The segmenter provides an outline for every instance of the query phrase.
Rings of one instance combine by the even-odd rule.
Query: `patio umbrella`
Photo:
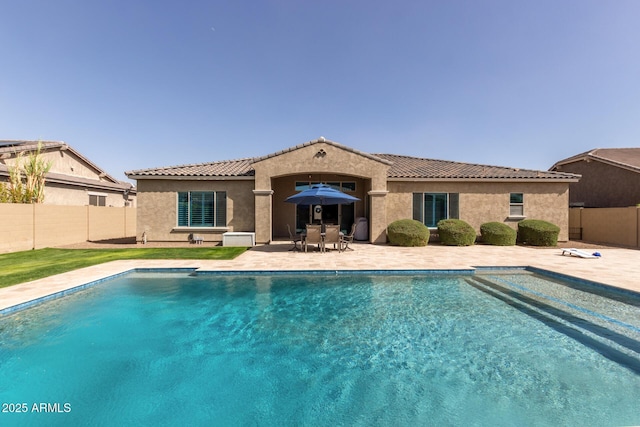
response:
[[[288,197],[285,201],[291,203],[307,205],[329,205],[348,204],[360,200],[360,199],[337,190],[325,184],[317,184],[319,185],[314,185],[310,188],[292,196]]]

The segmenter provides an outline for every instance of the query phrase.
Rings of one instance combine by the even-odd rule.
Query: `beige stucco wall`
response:
[[[561,229],[559,236],[560,241],[568,241],[568,183],[489,182],[398,182],[390,181],[389,186],[387,217],[388,224],[399,219],[412,218],[412,192],[430,192],[459,193],[459,208],[460,218],[470,224],[479,233],[480,226],[485,222],[496,221],[503,222],[516,229],[519,219],[509,220],[509,202],[510,192],[524,193],[524,212],[527,219],[542,219],[558,225]]]
[[[570,184],[570,203],[582,203],[584,207],[621,207],[634,206],[640,203],[640,176],[638,172],[629,170],[597,161],[580,161],[562,165],[557,169],[561,172],[573,173],[582,175],[580,182]]]
[[[139,241],[145,231],[148,241],[188,241],[189,235],[193,233],[201,236],[207,241],[222,241],[222,233],[229,231],[254,231],[254,209],[253,180],[222,180],[218,181],[210,180],[150,180],[146,179],[138,181],[137,237]],[[181,191],[227,191],[227,228],[199,228],[177,227],[177,194]]]
[[[91,179],[100,180],[99,172],[82,160],[68,150],[58,151],[43,152],[42,156],[45,161],[51,161],[51,167],[50,172]]]
[[[85,206],[89,204],[89,192],[106,196],[106,206],[119,207],[136,207],[136,201],[135,194],[129,194],[125,197],[122,190],[93,189],[91,185],[79,184],[71,185],[48,181],[45,181],[45,195],[44,204],[53,205],[68,205]],[[46,162],[52,164],[49,173],[56,174],[61,174],[71,177],[90,179],[95,181],[97,185],[104,183],[112,183],[99,175],[101,173],[70,151],[57,149],[50,151],[43,151],[40,156]],[[17,157],[10,157],[1,161],[9,167],[15,166]],[[22,165],[29,156],[25,155],[22,159]]]
[[[74,187],[67,185],[45,182],[45,195],[44,204],[55,205],[68,205],[85,206],[89,204],[89,194],[97,194],[106,196],[106,206],[117,207],[125,207],[128,200],[130,207],[135,207],[136,203],[136,197],[129,194],[126,200],[122,191],[112,191],[100,189],[96,190]]]
[[[62,174],[70,176],[86,178],[101,181],[98,171],[94,168],[89,166],[86,162],[67,150],[60,150],[57,148],[54,150],[41,152],[40,157],[44,162],[52,164],[48,172]],[[14,156],[3,160],[7,166],[15,166],[17,158]],[[21,160],[23,165],[28,158],[28,155],[23,155]]]
[[[339,175],[347,177],[357,177],[367,179],[371,190],[375,193],[375,212],[369,220],[369,234],[371,242],[386,242],[386,223],[382,217],[385,210],[386,198],[388,165],[384,163],[360,154],[329,143],[318,142],[313,144],[295,149],[254,163],[255,174],[256,222],[256,240],[260,243],[270,242],[274,233],[272,219],[260,214],[273,206],[273,195],[268,192],[276,192],[272,187],[275,179],[280,177],[294,175],[306,175],[319,176],[321,181],[328,181],[327,175]]]
[[[370,178],[374,189],[386,190],[387,173],[389,166],[383,163],[331,144],[325,143],[318,143],[300,148],[254,163],[255,175],[255,189],[271,189],[271,178],[287,175],[301,174],[335,174]],[[318,154],[322,149],[326,154],[322,155]],[[321,180],[326,180],[323,175]]]

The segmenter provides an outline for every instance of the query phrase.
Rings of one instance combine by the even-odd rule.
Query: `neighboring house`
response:
[[[118,181],[64,142],[44,141],[28,141],[0,140],[0,182],[8,182],[9,168],[15,164],[18,153],[22,153],[23,159],[36,150],[41,143],[41,156],[44,161],[51,163],[51,168],[45,179],[45,193],[44,204],[59,205],[88,205],[121,207],[126,206],[136,207],[136,188],[131,184],[126,182]]]
[[[578,174],[582,176],[579,182],[570,183],[569,204],[574,207],[626,207],[640,204],[640,148],[610,148],[606,149],[594,149],[557,162],[549,170]]]
[[[287,224],[299,230],[314,219],[314,208],[284,202],[286,198],[316,183],[327,183],[362,200],[351,205],[323,206],[323,221],[341,224],[342,230],[348,230],[356,219],[365,217],[368,228],[368,240],[375,243],[386,242],[386,226],[397,219],[416,218],[433,229],[441,218],[459,218],[469,222],[478,232],[481,224],[491,221],[505,222],[515,228],[518,221],[527,218],[547,220],[561,227],[560,240],[568,240],[568,187],[580,178],[573,174],[471,164],[387,154],[370,154],[321,138],[266,156],[208,163],[130,171],[126,173],[129,178],[137,180],[138,198],[137,222],[138,238],[144,233],[149,241],[185,241],[190,234],[199,234],[209,241],[220,241],[225,231],[247,231],[256,233],[256,242],[265,243],[288,235]]]

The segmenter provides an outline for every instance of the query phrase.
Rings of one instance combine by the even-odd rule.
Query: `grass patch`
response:
[[[204,248],[142,248],[120,249],[59,249],[49,248],[4,254],[0,254],[0,288],[38,279],[94,265],[117,260],[142,259],[191,259],[224,260],[233,259],[248,249],[244,247],[206,247]]]

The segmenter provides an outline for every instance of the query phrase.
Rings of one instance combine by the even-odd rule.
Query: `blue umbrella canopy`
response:
[[[333,188],[325,184],[317,184],[319,185],[314,185],[310,188],[292,196],[288,197],[285,201],[291,203],[307,205],[325,205],[348,204],[360,200],[360,199],[347,194]]]

